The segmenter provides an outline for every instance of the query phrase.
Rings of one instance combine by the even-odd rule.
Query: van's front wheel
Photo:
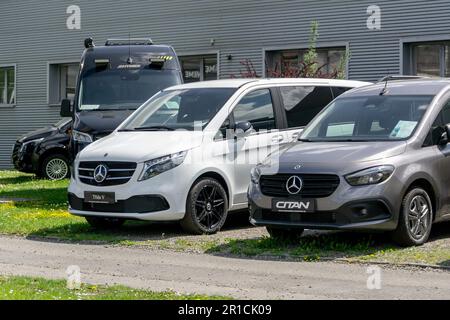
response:
[[[199,180],[194,184],[189,193],[186,206],[186,212],[185,216],[181,222],[181,226],[188,232],[196,234],[212,234],[218,232],[224,224],[227,217],[228,207],[228,201],[226,192],[221,184],[217,180],[210,178],[204,178]]]
[[[405,195],[402,203],[398,225],[396,230],[392,234],[393,240],[403,246],[416,246],[424,244],[427,241],[431,231],[433,214],[431,201],[427,192],[421,188],[414,188]]]

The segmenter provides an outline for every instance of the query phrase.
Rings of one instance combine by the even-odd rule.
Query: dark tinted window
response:
[[[331,90],[332,88],[334,98],[335,98],[339,96],[349,90],[353,88],[345,87],[332,87]]]
[[[442,135],[445,131],[444,126],[449,123],[450,123],[450,102],[448,102],[446,106],[443,107],[443,108],[434,122],[424,142],[424,147],[432,146],[438,144],[440,140]]]
[[[333,99],[330,87],[298,86],[291,86],[289,87],[280,87],[280,90],[287,118],[288,126],[290,128],[301,127],[305,126],[327,105],[333,100]]]
[[[274,111],[271,94],[269,89],[260,89],[252,92],[248,94],[238,103],[233,112],[234,119],[235,123],[248,121],[252,124],[255,130],[267,130],[276,129]]]

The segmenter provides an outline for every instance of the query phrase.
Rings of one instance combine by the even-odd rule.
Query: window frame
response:
[[[283,129],[284,123],[283,113],[282,112],[280,102],[281,104],[279,93],[276,87],[255,87],[248,91],[247,91],[234,102],[232,107],[230,108],[228,116],[226,120],[229,119],[231,127],[235,127],[236,123],[234,115],[234,110],[245,97],[250,94],[256,91],[264,90],[268,90],[271,96],[273,111],[274,113],[275,127],[273,130],[281,131]],[[261,133],[258,131],[254,131],[256,132],[250,134],[250,136],[254,135],[258,135]],[[262,133],[267,133],[272,130],[269,130]]]
[[[297,50],[308,50],[310,45],[307,43],[302,43],[298,44],[294,44],[283,46],[278,46],[262,47],[262,66],[263,66],[262,70],[263,78],[267,78],[267,53],[274,51]],[[332,49],[345,48],[345,52],[348,53],[350,49],[350,42],[322,42],[316,44],[316,49],[322,50],[325,49]],[[349,79],[349,65],[350,59],[348,59],[345,69],[345,79]]]
[[[399,42],[400,52],[400,62],[399,69],[401,74],[410,75],[415,75],[415,62],[413,58],[414,54],[413,51],[413,47],[417,45],[436,44],[446,44],[450,45],[450,38],[448,34],[439,34],[441,35],[425,36],[420,36],[406,37],[400,38]],[[445,73],[445,63],[444,65],[444,75]],[[442,73],[442,66],[440,66],[441,70]]]
[[[17,104],[17,64],[13,64],[15,63],[11,64],[0,64],[0,69],[6,69],[13,68],[14,72],[14,103],[10,104],[11,103],[1,103],[0,101],[0,108],[6,108],[15,107]],[[6,87],[8,83],[6,81]]]
[[[80,62],[76,60],[61,60],[57,61],[47,61],[47,96],[46,98],[48,106],[53,107],[60,107],[63,99],[61,89],[61,67],[67,65],[77,65],[79,69]],[[52,84],[51,81],[53,80],[51,74],[52,71],[51,68],[56,66],[57,70],[56,74],[57,80],[57,85]],[[59,101],[54,101],[53,99],[54,93],[50,91],[55,89],[58,96]],[[75,90],[78,85],[78,78],[79,74],[77,75]]]
[[[212,51],[208,52],[191,52],[177,53],[178,58],[180,63],[180,67],[182,75],[183,81],[184,83],[184,75],[183,64],[182,62],[183,58],[197,58],[201,59],[200,74],[200,80],[198,81],[192,81],[192,83],[202,81],[204,81],[204,58],[208,58],[210,56],[216,56],[216,60],[217,76],[216,80],[220,79],[220,52],[218,51]]]

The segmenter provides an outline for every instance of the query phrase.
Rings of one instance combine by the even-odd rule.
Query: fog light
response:
[[[360,210],[360,214],[361,216],[365,216],[368,215],[369,212],[368,211],[366,208],[364,208]]]

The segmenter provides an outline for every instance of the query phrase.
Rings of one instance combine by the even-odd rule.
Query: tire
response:
[[[266,227],[266,229],[269,233],[270,237],[278,240],[287,241],[292,242],[290,241],[295,241],[299,240],[305,229],[301,228],[284,228]]]
[[[115,229],[120,227],[124,224],[125,220],[124,219],[114,218],[93,217],[85,217],[86,220],[93,228],[98,229],[104,230]]]
[[[433,210],[430,198],[427,192],[423,189],[419,187],[416,187],[407,192],[407,193],[403,199],[400,211],[399,221],[396,230],[392,232],[392,239],[398,244],[402,246],[419,246],[425,243],[428,239],[432,228]]]
[[[42,162],[39,175],[37,175],[46,179],[55,181],[60,180],[67,179],[70,175],[70,168],[68,159],[65,155],[61,154],[53,154],[46,157]]]
[[[188,195],[186,206],[186,214],[180,223],[184,230],[190,233],[197,234],[213,234],[219,231],[226,221],[228,210],[228,200],[226,192],[224,188],[217,180],[210,178],[203,178],[194,183]]]

